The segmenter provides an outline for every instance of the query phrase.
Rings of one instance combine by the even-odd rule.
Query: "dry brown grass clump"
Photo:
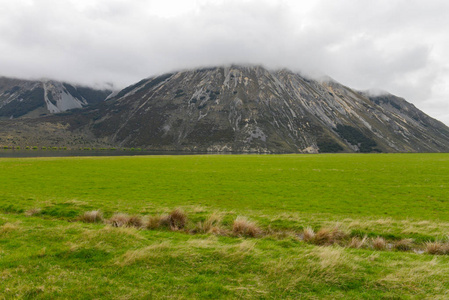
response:
[[[235,221],[234,219],[232,230],[232,231],[235,235],[244,236],[255,237],[261,233],[261,231],[257,225],[255,223],[248,220],[244,217],[243,217],[238,216]]]
[[[145,225],[146,229],[156,229],[162,227],[168,228],[172,230],[179,230],[185,228],[188,220],[187,216],[183,211],[179,209],[175,209],[169,214],[149,216]]]
[[[130,216],[126,225],[128,227],[134,227],[139,228],[143,227],[143,222],[141,216],[135,215],[131,215],[133,216]]]
[[[365,247],[367,239],[367,236],[364,236],[363,239],[361,239],[357,237],[353,237],[350,242],[349,246],[350,248],[354,248],[359,249]]]
[[[384,238],[380,237],[376,237],[376,238],[372,240],[372,247],[376,250],[385,250],[387,246],[386,240]]]
[[[170,228],[171,221],[170,216],[170,215],[165,214],[163,215],[162,215],[158,217],[159,219],[159,227],[165,227]]]
[[[103,220],[103,216],[102,212],[98,210],[93,210],[95,211],[89,211],[85,212],[82,216],[79,217],[80,221],[87,223],[95,223],[102,222]]]
[[[108,221],[108,223],[112,225],[114,227],[134,227],[139,228],[143,226],[143,222],[141,217],[136,215],[130,216],[126,214],[121,213],[117,213],[112,216]]]
[[[167,215],[168,214],[149,216],[144,226],[148,229],[155,229],[163,227],[164,228],[168,228],[172,230],[178,230],[182,229],[186,226],[187,222],[187,216],[183,212],[179,210],[174,210],[171,214]]]
[[[129,218],[130,217],[126,214],[120,213],[116,213],[118,214],[114,214],[108,221],[113,227],[124,227],[128,224]]]
[[[156,229],[160,227],[161,226],[160,222],[161,218],[161,216],[149,216],[144,226],[148,229]]]
[[[413,239],[407,238],[409,239],[403,239],[398,241],[394,243],[394,248],[400,251],[410,251],[413,247]]]
[[[332,229],[328,229],[324,228],[319,230],[315,235],[315,237],[312,242],[317,245],[329,245],[342,243],[348,236],[347,234],[342,231],[337,227],[336,227]]]
[[[177,230],[182,229],[186,226],[188,218],[187,217],[187,216],[181,209],[177,208],[170,213],[168,217],[169,217],[169,223],[171,230]]]
[[[310,227],[306,227],[303,232],[303,240],[306,242],[313,242],[315,238],[315,234],[314,230]]]
[[[25,213],[26,216],[32,216],[41,214],[42,210],[39,208],[34,208],[27,210]]]
[[[426,242],[425,245],[425,252],[429,254],[441,255],[448,254],[449,254],[449,244],[436,241],[437,242]]]

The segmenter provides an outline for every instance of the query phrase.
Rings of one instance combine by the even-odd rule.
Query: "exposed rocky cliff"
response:
[[[87,109],[44,119],[51,124],[59,123],[65,126],[63,130],[85,135],[89,139],[126,147],[139,147],[162,150],[260,152],[296,152],[305,153],[328,152],[434,152],[449,151],[449,128],[428,116],[404,100],[393,95],[373,96],[346,87],[330,79],[312,80],[287,70],[269,71],[262,67],[229,66],[185,71],[145,79],[121,91],[114,97]]]

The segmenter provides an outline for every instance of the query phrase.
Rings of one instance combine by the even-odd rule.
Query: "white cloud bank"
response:
[[[92,85],[110,82],[120,88],[149,76],[169,71],[193,67],[238,63],[262,64],[270,68],[285,67],[295,71],[329,75],[344,84],[357,89],[382,89],[405,98],[432,116],[449,125],[449,16],[449,0],[375,0],[315,0],[311,1],[226,0],[205,1],[199,0],[130,1],[120,0],[0,0],[0,75],[26,78],[46,77]]]

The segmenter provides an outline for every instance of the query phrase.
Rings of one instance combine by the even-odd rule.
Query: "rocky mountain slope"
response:
[[[287,70],[270,71],[262,67],[230,66],[177,72],[145,79],[121,91],[115,96],[90,108],[33,121],[42,126],[43,122],[52,128],[53,133],[61,132],[61,136],[67,136],[68,131],[84,136],[84,141],[128,147],[139,147],[162,150],[256,152],[294,152],[305,153],[328,152],[449,152],[449,128],[440,122],[431,118],[403,99],[391,95],[373,96],[350,89],[330,79],[318,81],[309,79]],[[59,144],[67,139],[61,137]]]
[[[0,118],[36,117],[65,111],[76,108],[81,108],[93,103],[97,103],[105,100],[107,96],[111,94],[111,90],[96,90],[91,88],[78,86],[56,81],[50,80],[32,81],[0,77]]]

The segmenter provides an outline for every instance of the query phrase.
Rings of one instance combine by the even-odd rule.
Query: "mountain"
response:
[[[73,144],[70,133],[78,136],[84,144],[138,147],[159,150],[255,152],[289,152],[306,153],[331,152],[449,152],[449,128],[440,122],[431,118],[403,99],[392,95],[372,96],[366,93],[353,90],[330,79],[314,80],[284,69],[272,71],[259,66],[228,66],[177,72],[145,79],[126,88],[107,100],[85,109],[27,121],[17,121],[15,125],[3,121],[0,128],[21,128],[22,143],[26,142],[27,131],[40,126],[42,132],[52,132],[52,142]],[[44,142],[46,133],[33,132],[33,137],[40,136]]]
[[[98,90],[57,81],[49,80],[33,81],[0,77],[0,118],[36,117],[65,111],[76,108],[81,108],[91,104],[100,102],[105,100],[107,96],[111,94],[111,90]]]

